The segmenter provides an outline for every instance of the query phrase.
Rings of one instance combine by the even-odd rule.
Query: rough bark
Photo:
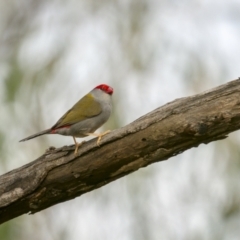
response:
[[[186,150],[197,146],[202,143],[206,144],[210,142],[226,138],[229,133],[240,128],[240,80],[238,79],[204,93],[189,97],[178,99],[159,108],[149,113],[130,124],[122,128],[113,131],[104,137],[99,148],[96,144],[96,138],[84,144],[79,150],[78,156],[74,156],[74,146],[68,146],[57,149],[49,150],[42,156],[26,165],[5,174],[0,177],[0,224],[25,213],[35,213],[58,203],[72,199],[109,183],[115,180],[150,164],[164,160],[181,153]]]

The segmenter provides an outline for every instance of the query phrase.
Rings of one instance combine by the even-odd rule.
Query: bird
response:
[[[50,128],[32,135],[19,141],[21,142],[26,141],[39,136],[47,134],[58,134],[66,136],[72,136],[75,144],[75,149],[74,153],[76,156],[78,149],[85,141],[78,143],[76,140],[77,137],[95,136],[98,137],[97,141],[97,145],[100,146],[101,138],[105,135],[111,131],[109,130],[102,133],[95,133],[95,131],[103,125],[109,118],[111,114],[112,110],[112,100],[113,88],[105,84],[100,84],[93,89],[87,94],[83,97],[70,109]]]

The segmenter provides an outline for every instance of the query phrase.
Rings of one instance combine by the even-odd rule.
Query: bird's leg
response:
[[[112,131],[108,130],[103,133],[88,133],[86,134],[90,136],[94,136],[98,137],[97,144],[99,146],[100,146],[100,142],[102,137]]]
[[[73,137],[74,143],[75,141],[75,145],[76,147],[75,148],[74,155],[76,155],[79,147],[86,141],[83,141],[80,143],[77,142],[75,137]]]

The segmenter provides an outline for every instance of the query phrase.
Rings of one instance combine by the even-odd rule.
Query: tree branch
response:
[[[159,108],[149,113],[130,124],[122,128],[113,131],[104,137],[101,143],[101,147],[96,146],[96,138],[86,143],[80,148],[78,156],[74,156],[74,146],[68,146],[53,150],[49,150],[42,156],[26,165],[5,174],[0,177],[0,224],[25,213],[35,213],[58,203],[66,201],[98,188],[139,169],[155,162],[162,161],[167,159],[193,147],[197,147],[201,143],[206,143],[226,138],[227,134],[240,128],[240,79],[238,79],[204,93],[190,97],[178,99]]]

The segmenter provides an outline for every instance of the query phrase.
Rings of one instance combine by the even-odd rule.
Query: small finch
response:
[[[110,132],[109,130],[105,132],[100,134],[94,133],[97,129],[103,125],[109,118],[112,110],[112,105],[111,96],[113,93],[113,88],[105,84],[102,84],[97,86],[91,91],[82,98],[69,110],[59,119],[55,125],[48,129],[35,134],[21,140],[20,142],[24,141],[46,134],[58,134],[68,136],[72,136],[74,140],[75,144],[75,154],[77,154],[78,148],[83,143],[77,143],[76,137],[84,137],[92,135],[98,137],[97,143],[99,147],[102,136]]]

